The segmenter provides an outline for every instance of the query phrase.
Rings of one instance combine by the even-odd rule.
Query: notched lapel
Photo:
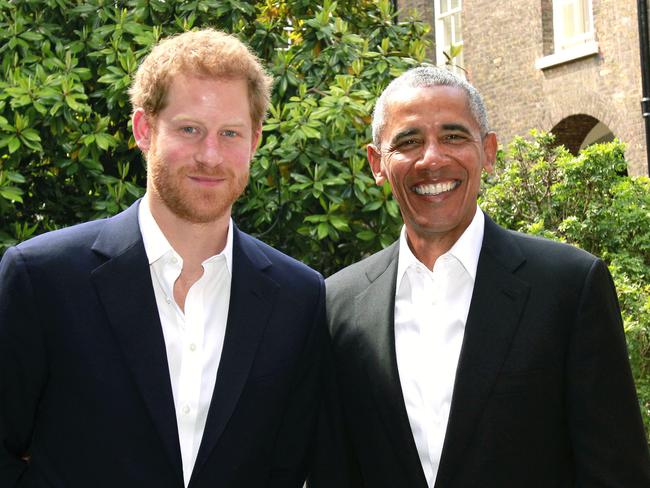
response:
[[[161,438],[163,446],[178,477],[182,483],[182,467],[175,413],[164,340],[151,280],[148,262],[137,220],[137,204],[108,222],[92,248],[97,252],[106,256],[108,260],[92,272],[92,279],[128,366]]]
[[[278,289],[277,283],[267,276],[264,272],[271,264],[251,238],[234,228],[233,253],[233,271],[229,310],[224,344],[211,403],[201,444],[193,472],[198,473],[218,441],[235,409],[245,385],[259,345],[271,313]]]
[[[518,248],[504,230],[500,229],[486,217],[486,225],[484,243],[479,260],[476,279],[457,370],[449,421],[435,487],[453,486],[452,482],[456,472],[462,469],[463,453],[471,441],[484,407],[511,345],[530,291],[530,285],[515,276],[512,272],[525,261]]]
[[[384,264],[375,266],[368,271],[367,276],[371,282],[367,289],[355,298],[355,314],[357,318],[356,326],[358,331],[360,361],[364,364],[378,410],[397,453],[404,465],[406,473],[412,473],[418,480],[419,485],[426,487],[426,483],[409,423],[399,376],[396,355],[394,328],[394,309],[398,254],[398,247],[394,246],[394,252],[387,254],[388,262]]]

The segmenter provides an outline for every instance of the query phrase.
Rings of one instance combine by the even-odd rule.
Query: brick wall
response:
[[[485,98],[492,128],[498,133],[501,142],[506,145],[514,135],[524,135],[532,128],[551,130],[565,120],[589,120],[578,115],[593,117],[608,126],[615,136],[627,143],[628,170],[630,174],[646,174],[645,131],[640,109],[641,83],[636,7],[636,0],[592,0],[598,54],[541,70],[535,67],[535,60],[553,52],[551,0],[463,0],[464,61],[470,81],[479,89]],[[430,8],[433,12],[433,1],[403,0],[400,4]]]

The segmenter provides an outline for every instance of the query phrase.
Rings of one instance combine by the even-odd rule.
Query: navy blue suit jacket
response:
[[[0,264],[0,487],[18,487],[87,488],[183,488],[183,479],[178,434],[164,342],[135,204],[120,215],[39,236],[7,251]],[[327,342],[324,308],[324,279],[316,272],[234,228],[233,269],[230,304],[225,341],[203,439],[189,487],[300,487],[306,474],[319,399],[321,366]]]

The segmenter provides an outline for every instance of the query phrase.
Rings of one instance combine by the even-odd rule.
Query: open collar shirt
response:
[[[192,286],[187,295],[183,312],[174,299],[173,287],[183,268],[183,259],[171,246],[152,215],[146,196],[139,205],[139,224],[148,261],[165,344],[174,402],[181,453],[185,486],[188,485],[201,442],[212,397],[224,341],[229,307],[232,270],[233,236],[233,225],[230,219],[226,244],[222,252],[209,258],[202,263],[204,273]]]
[[[399,249],[397,282],[395,304],[395,337],[398,371],[410,425],[421,463],[429,488],[434,486],[440,461],[445,434],[447,427],[456,372],[474,285],[484,229],[484,215],[478,207],[469,226],[448,252],[440,256],[431,271],[414,256],[407,242],[405,227],[401,232]]]

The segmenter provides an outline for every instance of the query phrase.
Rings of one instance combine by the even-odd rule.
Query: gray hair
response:
[[[430,66],[422,66],[410,69],[392,81],[383,91],[377,101],[372,115],[372,136],[374,145],[379,147],[381,142],[381,133],[385,125],[386,106],[394,92],[406,88],[421,88],[439,86],[448,86],[462,89],[466,92],[470,110],[480,128],[482,138],[489,130],[487,114],[483,100],[476,88],[464,79],[446,69]]]

